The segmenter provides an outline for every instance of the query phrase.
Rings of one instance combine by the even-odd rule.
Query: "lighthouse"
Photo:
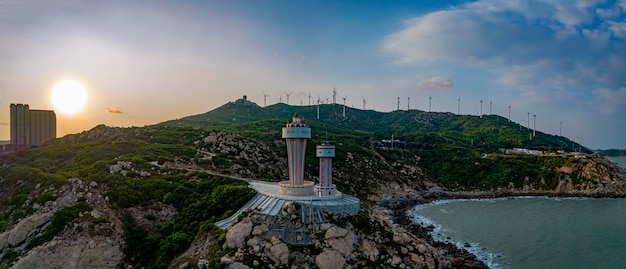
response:
[[[336,186],[332,184],[332,160],[335,156],[335,146],[327,142],[324,142],[316,146],[316,156],[319,160],[319,184],[315,186],[315,194],[318,196],[330,196],[335,195]]]
[[[285,181],[279,183],[279,192],[282,194],[297,195],[313,195],[313,183],[309,181],[304,181],[304,175],[305,153],[307,140],[311,137],[311,130],[307,125],[302,122],[302,117],[295,113],[292,119],[292,122],[287,124],[282,130],[282,137],[286,140],[288,167],[288,171],[289,181],[285,182]]]

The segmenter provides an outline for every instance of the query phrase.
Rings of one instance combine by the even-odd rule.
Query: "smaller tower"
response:
[[[336,192],[336,187],[332,181],[332,160],[335,156],[335,146],[328,142],[324,142],[316,146],[316,156],[319,160],[319,184],[315,186],[315,194],[318,196],[334,196]]]

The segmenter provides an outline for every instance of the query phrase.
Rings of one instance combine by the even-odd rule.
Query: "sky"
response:
[[[294,105],[315,103],[318,97],[324,102],[332,102],[332,91],[336,88],[338,104],[345,95],[347,106],[370,109],[386,112],[399,108],[458,113],[460,100],[460,113],[476,115],[482,113],[500,115],[510,119],[527,127],[529,115],[531,128],[536,114],[536,130],[555,135],[561,134],[590,148],[626,148],[626,0],[569,0],[387,1],[64,1],[28,1],[0,0],[0,109],[0,140],[9,140],[9,107],[11,103],[26,103],[33,109],[55,109],[50,99],[51,88],[60,80],[72,79],[84,84],[88,92],[88,102],[83,111],[74,115],[57,114],[57,136],[81,132],[102,123],[111,126],[143,126],[206,112],[247,95],[248,99],[263,106],[265,92],[268,105],[281,101]]]

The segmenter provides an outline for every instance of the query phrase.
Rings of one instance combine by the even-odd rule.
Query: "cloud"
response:
[[[605,88],[596,90],[594,93],[598,101],[596,103],[598,110],[605,114],[621,114],[617,116],[621,116],[626,110],[626,87],[625,87],[615,90]]]
[[[429,79],[420,81],[416,85],[416,89],[421,92],[426,92],[431,93],[435,91],[440,91],[449,90],[453,88],[453,81],[449,78],[437,76]]]
[[[483,0],[429,13],[406,20],[401,29],[388,35],[383,41],[381,51],[394,59],[397,64],[422,66],[440,63],[469,68],[478,68],[497,76],[497,81],[522,89],[527,88],[560,90],[565,89],[587,91],[594,88],[607,88],[616,89],[626,84],[626,69],[615,67],[626,65],[626,31],[624,2],[611,3],[607,6],[588,1],[551,1],[545,0],[513,1]]]
[[[107,108],[106,107],[106,111],[113,114],[121,114],[125,113],[121,111],[119,107],[115,109]]]

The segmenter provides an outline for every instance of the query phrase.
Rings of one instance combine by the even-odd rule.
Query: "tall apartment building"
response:
[[[56,138],[56,116],[53,110],[31,110],[27,104],[10,104],[10,135],[11,147],[15,150],[29,147],[30,146],[39,146],[51,139]]]

